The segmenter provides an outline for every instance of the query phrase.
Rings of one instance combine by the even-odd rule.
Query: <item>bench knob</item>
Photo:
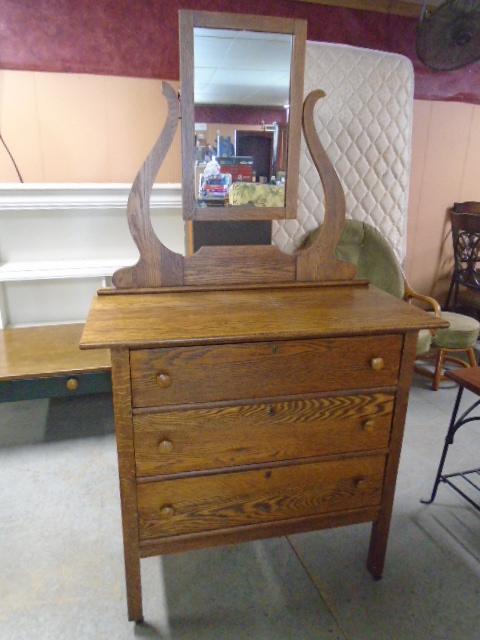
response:
[[[67,390],[73,392],[78,390],[79,386],[79,382],[77,378],[71,378],[67,379],[66,384],[66,386]]]

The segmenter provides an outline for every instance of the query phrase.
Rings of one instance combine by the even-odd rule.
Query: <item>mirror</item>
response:
[[[206,220],[268,220],[295,217],[298,179],[298,165],[303,85],[303,66],[306,28],[304,21],[218,13],[181,11],[180,18],[182,91],[181,95],[184,213],[185,219]]]

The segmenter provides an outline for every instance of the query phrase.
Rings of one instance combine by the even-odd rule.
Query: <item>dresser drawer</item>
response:
[[[131,369],[133,405],[137,407],[270,397],[350,389],[360,389],[393,385],[397,382],[402,341],[401,335],[344,338],[269,342],[156,349],[131,351]]]
[[[201,409],[180,410],[134,416],[135,455],[137,475],[143,476],[227,467],[238,465],[284,460],[384,448],[388,446],[394,399],[392,394],[375,393],[362,395],[333,396],[281,402]]]
[[[296,464],[274,468],[143,483],[138,484],[137,493],[139,516],[140,538],[144,539],[232,527],[332,512],[377,505],[381,500],[385,457],[378,455],[324,462]]]

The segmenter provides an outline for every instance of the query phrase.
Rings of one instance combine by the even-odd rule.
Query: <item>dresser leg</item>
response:
[[[128,617],[129,621],[133,621],[139,623],[143,622],[142,594],[141,587],[140,558],[132,550],[128,550],[125,546],[125,571],[128,612]]]
[[[416,356],[417,332],[409,332],[405,335],[399,374],[399,381],[392,424],[390,443],[390,451],[386,461],[383,491],[381,508],[376,521],[372,525],[367,563],[367,568],[376,581],[382,578],[390,525],[396,481],[400,455],[408,400],[408,394],[413,374],[414,361]]]
[[[390,517],[386,518],[380,515],[380,519],[373,523],[371,532],[369,549],[367,563],[367,568],[375,580],[379,580],[382,578],[385,558],[388,539],[388,535],[390,523]]]
[[[138,622],[143,622],[140,565],[137,498],[132,410],[131,403],[131,388],[129,350],[123,348],[111,350],[113,392],[114,402],[116,435],[119,471],[119,483],[121,502],[125,571],[128,611],[128,620]]]

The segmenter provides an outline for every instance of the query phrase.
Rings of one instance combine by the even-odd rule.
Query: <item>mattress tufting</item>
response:
[[[307,42],[305,76],[305,96],[313,89],[323,89],[327,95],[317,103],[314,114],[316,127],[321,141],[335,167],[345,189],[348,217],[373,224],[389,240],[399,260],[403,263],[406,247],[406,230],[409,183],[413,100],[413,69],[409,59],[399,55],[342,45]],[[299,246],[309,232],[318,226],[324,216],[323,192],[321,183],[302,135],[300,158],[299,196],[297,220],[273,222],[273,243],[290,254]]]

